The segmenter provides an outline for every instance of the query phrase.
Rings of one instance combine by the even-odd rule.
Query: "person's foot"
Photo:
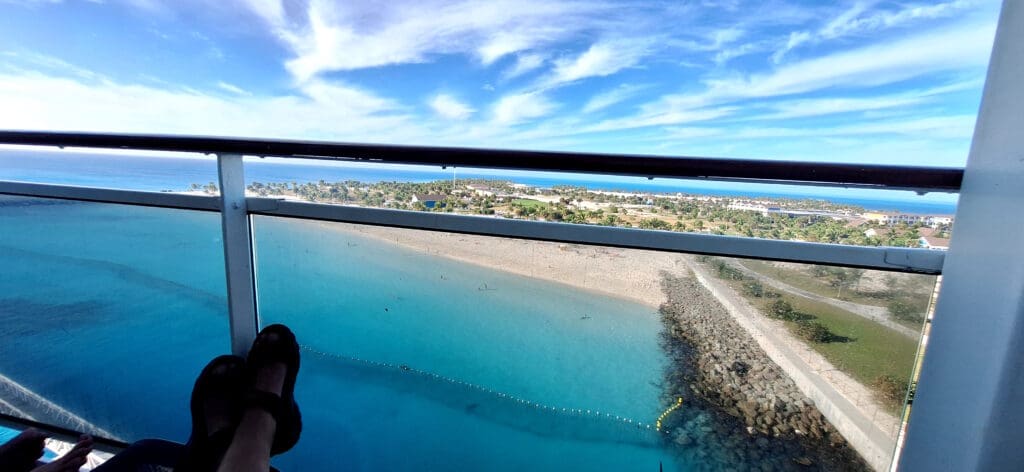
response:
[[[283,361],[275,361],[259,366],[254,366],[255,370],[253,384],[253,389],[269,393],[282,398],[282,392],[288,371],[288,365]],[[262,335],[262,340],[268,344],[272,345],[280,342],[280,338],[277,333],[267,333]]]
[[[299,347],[294,335],[286,326],[276,324],[265,327],[254,341],[247,363],[251,372],[252,386],[247,398],[247,405],[250,410],[266,414],[273,425],[272,456],[289,450],[297,442],[302,428],[301,415],[298,407],[294,400],[294,387],[299,367]]]
[[[92,450],[93,443],[92,438],[87,435],[82,435],[80,439],[71,450],[60,457],[48,463],[32,469],[31,472],[77,472],[87,462],[87,456]]]
[[[44,451],[46,434],[30,427],[6,443],[0,446],[0,471],[26,472],[36,465],[36,461],[41,457]]]
[[[244,359],[237,356],[224,355],[214,359],[205,367],[197,379],[193,391],[191,401],[192,431],[186,455],[176,469],[186,471],[213,470],[230,443],[241,417],[241,396],[247,380],[247,372]]]
[[[201,399],[202,404],[203,418],[207,438],[216,436],[222,432],[236,426],[239,416],[238,404],[243,368],[240,357],[236,363],[225,363],[213,366],[208,373],[213,378],[228,380],[233,377],[239,380],[234,383],[240,387],[232,389],[210,389],[205,397]]]

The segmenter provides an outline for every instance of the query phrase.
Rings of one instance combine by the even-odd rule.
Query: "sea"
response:
[[[714,458],[681,455],[668,434],[656,430],[656,419],[677,400],[668,394],[667,380],[673,369],[665,352],[659,315],[653,307],[416,251],[359,233],[357,226],[256,216],[253,223],[260,325],[283,322],[294,330],[302,346],[302,365],[296,392],[305,419],[302,439],[293,451],[273,459],[281,470],[336,471],[425,470],[551,471],[578,470],[707,470]],[[0,196],[0,373],[11,385],[0,385],[6,403],[27,406],[38,420],[68,425],[70,414],[124,441],[155,437],[185,442],[190,431],[189,396],[196,376],[208,360],[230,350],[220,222],[218,213]],[[212,159],[116,155],[0,152],[0,179],[159,191],[217,180]],[[450,177],[451,170],[408,168],[386,171],[374,166],[294,165],[254,160],[246,168],[249,182],[427,180]],[[894,197],[879,205],[903,211],[953,211],[946,203],[908,203]],[[588,188],[655,191],[664,181],[629,188],[630,182],[587,181]],[[508,180],[542,186],[554,184],[551,176],[508,176]],[[457,178],[494,178],[492,174],[458,170]]]
[[[711,181],[598,175],[463,168],[446,168],[407,165],[389,166],[367,163],[246,157],[245,176],[247,182],[277,183],[357,180],[368,183],[387,181],[416,182],[457,179],[486,179],[505,180],[541,188],[563,185],[583,186],[591,190],[658,193],[782,199],[817,199],[844,205],[858,206],[868,210],[937,215],[954,215],[958,194],[942,193],[919,194],[907,191]],[[0,150],[0,180],[6,180],[154,191],[181,191],[196,183],[202,185],[217,181],[216,162],[212,157],[196,155],[139,155],[87,153],[67,151]]]

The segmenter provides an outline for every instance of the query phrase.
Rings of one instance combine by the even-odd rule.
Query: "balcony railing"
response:
[[[0,132],[0,142],[8,144],[203,153],[217,155],[220,195],[212,196],[17,182],[0,182],[0,194],[30,197],[202,211],[220,213],[232,346],[235,353],[243,355],[258,329],[259,320],[254,223],[256,219],[294,218],[409,230],[415,230],[631,249],[818,264],[932,275],[942,274],[944,253],[924,249],[841,245],[507,219],[483,218],[461,215],[347,206],[246,196],[243,155],[300,159],[365,160],[379,165],[410,164],[539,171],[579,172],[665,178],[695,178],[724,181],[789,183],[803,185],[909,190],[920,192],[956,192],[963,176],[962,169],[706,159],[443,148],[272,141],[214,138],[13,132]],[[873,425],[861,425],[865,439],[859,444],[875,444],[870,460],[876,468],[888,463],[892,439],[871,438]],[[781,353],[780,359],[797,355]]]

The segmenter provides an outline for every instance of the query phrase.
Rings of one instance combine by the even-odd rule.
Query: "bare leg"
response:
[[[270,414],[260,408],[249,408],[243,415],[241,422],[237,428],[231,444],[224,456],[220,466],[217,472],[268,471],[270,454],[276,428],[276,422]],[[287,370],[287,366],[283,363],[273,363],[257,371],[254,385],[255,389],[280,395],[282,390]]]
[[[87,456],[92,450],[93,440],[88,436],[84,434],[71,450],[62,456],[48,463],[33,469],[31,472],[77,472],[86,462]]]

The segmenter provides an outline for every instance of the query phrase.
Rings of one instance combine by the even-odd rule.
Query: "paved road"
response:
[[[911,339],[916,340],[920,337],[920,331],[909,328],[893,320],[887,308],[855,303],[823,296],[795,287],[750,269],[734,261],[727,261],[733,266],[745,274],[758,279],[776,289],[795,295],[822,302],[850,312],[873,321],[897,332]]]

